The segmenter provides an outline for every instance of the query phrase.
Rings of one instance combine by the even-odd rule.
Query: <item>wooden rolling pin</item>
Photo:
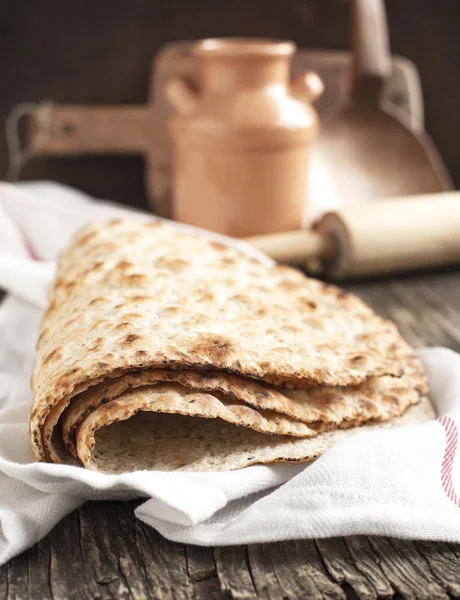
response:
[[[309,271],[319,270],[329,277],[336,279],[370,276],[435,267],[460,262],[460,191],[395,198],[345,206],[337,211],[323,215],[313,229],[264,235],[246,238],[248,242],[278,262],[305,267]]]

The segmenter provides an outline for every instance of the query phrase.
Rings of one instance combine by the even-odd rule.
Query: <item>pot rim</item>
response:
[[[249,38],[227,37],[225,38],[209,38],[201,40],[194,44],[193,49],[193,54],[198,57],[236,57],[241,56],[262,57],[288,57],[293,55],[296,49],[295,43],[288,40],[265,38]]]

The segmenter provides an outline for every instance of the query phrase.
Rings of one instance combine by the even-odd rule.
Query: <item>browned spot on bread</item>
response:
[[[121,261],[115,265],[115,269],[121,270],[124,271],[134,266],[131,262],[124,260]]]
[[[113,330],[122,330],[130,327],[131,326],[129,322],[122,322],[117,325],[113,327]]]
[[[74,243],[77,246],[81,246],[86,244],[92,239],[97,236],[97,232],[93,231],[91,231],[77,239]]]
[[[145,295],[136,295],[129,298],[134,302],[141,302],[146,301],[144,302],[150,301],[155,299],[154,297]],[[123,305],[118,305],[121,306]]]
[[[142,318],[142,316],[140,313],[136,313],[135,312],[131,313],[128,313],[124,315],[124,318],[129,319],[133,319]]]
[[[88,351],[93,351],[97,349],[104,341],[105,340],[101,337],[98,337],[94,342],[94,343],[90,348],[89,346]]]
[[[92,299],[89,303],[90,306],[102,303],[107,301],[105,298],[101,297],[97,297],[93,299]]]
[[[172,258],[167,256],[163,256],[156,260],[155,265],[160,268],[164,268],[172,271],[177,273],[183,270],[189,266],[189,262],[180,258]]]
[[[285,274],[289,275],[293,271],[292,267],[287,266],[287,265],[278,264],[273,267],[272,266],[273,272],[281,273],[283,275]]]
[[[44,329],[43,329],[38,338],[37,343],[37,349],[38,347],[48,332],[48,329],[46,328]]]
[[[299,333],[302,331],[301,327],[300,327],[296,325],[286,325],[283,327],[283,331],[293,333]]]
[[[211,362],[216,361],[222,362],[231,357],[236,351],[235,345],[232,339],[226,336],[210,333],[212,334],[206,334],[198,335],[197,340],[192,349],[192,353],[195,353],[206,356]]]
[[[424,384],[426,385],[419,385],[415,386],[415,390],[420,396],[428,393],[429,389],[427,383]]]
[[[399,397],[394,395],[391,396],[391,401],[398,406],[400,406],[399,405],[401,401]]]
[[[71,384],[72,376],[74,375],[82,369],[80,367],[76,367],[72,369],[63,374],[57,381],[55,385],[57,390],[58,389],[62,389],[62,388],[66,389],[69,385],[70,382]]]
[[[317,309],[317,303],[310,299],[302,296],[298,298],[300,304],[313,310]]]
[[[372,339],[372,335],[368,333],[363,333],[359,335],[358,338],[360,341],[364,341],[368,339]]]
[[[49,316],[49,314],[53,312],[57,307],[56,302],[54,299],[48,306],[48,307],[45,313],[45,317]]]
[[[139,284],[146,283],[149,279],[144,275],[137,273],[127,274],[123,279],[123,280],[130,284]]]
[[[281,281],[278,285],[278,288],[284,291],[288,292],[292,291],[296,291],[300,288],[297,282],[290,281],[288,280],[283,280],[285,281]]]
[[[113,251],[117,250],[117,245],[114,243],[106,242],[102,242],[97,244],[92,248],[91,248],[89,253],[87,254],[90,254],[96,251],[99,253],[108,254]]]
[[[174,315],[180,313],[180,308],[175,306],[168,306],[170,307],[166,307],[161,311],[163,316],[165,317]]]
[[[116,218],[114,219],[110,219],[112,220],[108,221],[108,226],[112,227],[113,226],[117,226],[123,223],[124,221],[124,220],[120,218]]]
[[[223,265],[232,265],[236,263],[236,261],[234,257],[225,257],[225,256],[220,259],[220,263]]]
[[[136,334],[129,334],[123,338],[122,343],[127,344],[131,344],[136,341],[142,338],[140,336]]]
[[[140,358],[144,356],[148,355],[148,352],[144,350],[140,350],[136,351],[136,356]]]
[[[249,304],[253,303],[253,299],[248,295],[244,294],[234,294],[230,299],[230,300],[240,302],[244,304]]]
[[[200,302],[211,302],[214,300],[215,296],[210,290],[204,290],[199,293],[199,296],[197,296],[197,300]]]
[[[228,249],[228,247],[223,244],[220,243],[215,241],[211,241],[209,244],[212,248],[218,251],[223,251]]]
[[[76,287],[77,283],[76,281],[72,281],[65,284],[64,287],[67,291],[71,291]]]
[[[153,220],[144,224],[144,227],[151,228],[158,228],[163,227],[163,224],[161,222],[154,220]]]
[[[105,319],[101,319],[96,321],[92,324],[93,329],[94,328],[102,327],[107,325],[107,321]]]
[[[353,365],[364,364],[362,363],[366,362],[366,357],[361,355],[356,355],[349,360],[349,362]]]
[[[58,359],[62,357],[62,352],[60,348],[56,348],[46,356],[43,362],[45,364],[53,360],[54,360]]]
[[[77,320],[76,316],[68,321],[63,325],[62,330],[64,330],[68,328],[77,321]]]

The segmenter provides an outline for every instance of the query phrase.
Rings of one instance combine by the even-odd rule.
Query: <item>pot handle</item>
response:
[[[165,86],[165,95],[172,107],[180,114],[186,116],[190,115],[196,110],[198,99],[198,94],[193,85],[186,77],[178,76],[168,80]]]
[[[314,71],[306,71],[297,76],[291,83],[291,92],[295,97],[305,103],[310,104],[315,102],[322,94],[324,90],[324,85],[322,80]]]
[[[352,22],[351,41],[353,58],[352,63],[352,79],[351,96],[353,100],[374,105],[378,104],[383,86],[391,74],[391,62],[387,20],[383,0],[352,0]]]

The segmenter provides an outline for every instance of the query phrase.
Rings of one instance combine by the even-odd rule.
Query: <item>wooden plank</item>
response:
[[[329,576],[325,568],[313,540],[301,540],[288,543],[285,548],[286,556],[290,559],[300,581],[305,581],[307,578],[314,582],[324,598],[332,600],[340,600],[345,599],[345,594],[341,588]],[[291,544],[294,552],[290,552]]]
[[[187,546],[185,549],[186,553],[187,571],[190,578],[194,581],[200,581],[215,576],[217,572],[212,548],[196,546]]]
[[[270,600],[276,600],[283,597],[283,593],[286,598],[290,597],[294,594],[298,595],[303,591],[297,585],[289,566],[286,562],[285,556],[281,543],[274,544],[256,544],[248,546],[248,558],[252,576],[257,593],[259,598],[266,598]]]
[[[426,281],[430,282],[423,286],[419,284],[420,277],[411,276],[394,278],[379,284],[368,282],[349,286],[350,290],[356,292],[378,312],[383,316],[393,320],[409,343],[417,347],[429,345],[441,345],[456,349],[460,349],[460,330],[453,319],[452,314],[448,315],[449,310],[447,302],[443,299],[444,295],[439,298],[436,307],[433,306],[433,293],[427,295],[425,287],[431,288],[431,281],[435,284],[437,280],[435,276],[427,276]]]
[[[150,597],[166,600],[187,600],[192,597],[192,586],[188,576],[185,549],[183,545],[168,541],[152,528],[135,518],[132,514],[136,543],[145,572],[149,588]]]
[[[251,600],[259,598],[256,590],[254,584],[250,570],[248,557],[247,548],[240,546],[234,547],[219,547],[214,550],[217,572],[220,582],[221,590],[232,598],[240,600]]]
[[[50,542],[48,536],[40,541],[33,547],[27,551],[28,565],[28,584],[29,596],[42,600],[53,600],[50,582],[50,575],[49,571],[50,565]]]
[[[69,600],[91,600],[101,597],[99,586],[95,581],[93,573],[84,560],[82,550],[81,538],[79,528],[78,512],[76,510],[61,521],[59,527],[53,529],[49,535],[50,549],[49,575],[52,598],[65,598]],[[47,563],[42,566],[48,568]]]
[[[369,538],[364,536],[350,536],[345,539],[345,543],[349,551],[353,561],[357,569],[370,583],[376,591],[378,598],[386,599],[392,597],[394,593],[392,586],[379,566],[379,562],[369,541]]]
[[[455,295],[449,294],[440,294],[440,292],[435,286],[429,287],[423,281],[418,283],[414,293],[418,293],[425,304],[429,306],[436,315],[436,319],[446,331],[450,333],[455,342],[454,347],[458,347],[460,338],[460,314],[458,311],[458,286],[460,281],[457,281]],[[457,305],[457,310],[455,307],[455,302]]]
[[[442,586],[444,587],[451,597],[456,599],[460,598],[460,567],[458,557],[447,543],[424,541],[416,541],[415,543],[420,553],[428,563],[430,569]],[[460,547],[457,546],[458,551],[460,552]]]
[[[353,557],[343,538],[331,538],[316,540],[316,545],[330,576],[338,583],[343,586],[349,586],[361,600],[377,600],[377,598],[391,598],[393,594],[391,587],[384,579],[384,585],[377,588],[372,580],[366,576],[366,569],[362,570],[359,567],[361,562],[360,558]]]
[[[0,567],[0,600],[6,600],[6,599],[8,595],[8,586],[7,571],[9,567],[9,563],[6,564]]]
[[[391,283],[391,291],[408,310],[417,322],[423,321],[423,334],[424,340],[428,345],[437,346],[445,346],[454,348],[460,346],[460,329],[457,329],[454,323],[438,312],[422,295],[416,285],[408,286],[403,286],[400,282]]]
[[[228,599],[228,595],[222,592],[220,583],[218,578],[216,574],[216,576],[206,579],[199,581],[193,581],[192,586],[193,584],[192,598],[195,600],[224,600]]]
[[[133,513],[134,508],[133,503],[114,503],[116,517],[115,526],[111,525],[117,548],[118,560],[118,567],[124,578],[129,590],[129,597],[135,600],[146,600],[151,597],[159,595],[150,586],[147,578],[145,564],[138,542]]]
[[[100,586],[102,599],[107,600],[128,595],[128,587],[118,567],[118,557],[113,546],[110,517],[115,518],[115,508],[106,503],[87,503],[78,510],[79,520],[81,545],[84,562],[90,567],[95,582]]]
[[[370,542],[373,547],[382,570],[396,591],[408,600],[448,600],[448,595],[440,585],[429,569],[428,563],[419,552],[416,545],[406,540],[398,540],[379,537],[371,537]]]
[[[8,582],[8,587],[7,600],[15,600],[29,597],[28,579],[27,574],[28,570],[27,566],[28,564],[27,553],[23,553],[17,557],[17,560],[10,562],[7,572]]]
[[[221,590],[215,564],[213,549],[209,547],[191,546],[185,546],[185,552],[187,567],[187,572],[193,588],[192,595],[193,598],[208,598],[211,600],[219,600],[226,597]]]
[[[334,582],[323,565],[322,560],[313,541],[308,540],[280,543],[252,545],[248,547],[248,569],[258,598],[267,598],[271,600],[305,598],[319,600],[324,598],[338,600],[345,599],[345,594],[341,587]]]

